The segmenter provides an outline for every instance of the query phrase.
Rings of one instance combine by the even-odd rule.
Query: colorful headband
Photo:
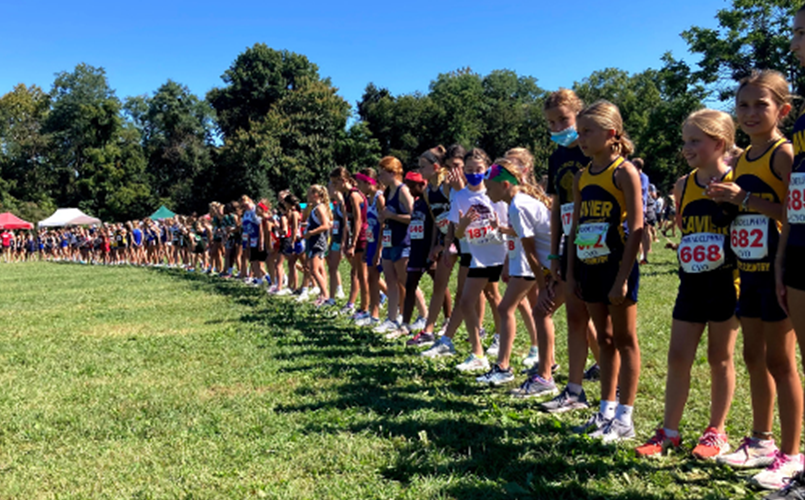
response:
[[[499,182],[507,181],[514,185],[519,185],[519,181],[513,174],[503,167],[497,164],[493,164],[489,169],[486,174],[485,179],[489,180],[493,180]]]
[[[267,205],[262,202],[260,202],[257,206],[264,211],[268,211],[268,209]]]
[[[356,179],[367,183],[372,185],[376,185],[377,181],[374,179],[364,174],[360,173],[356,173],[355,176]]]

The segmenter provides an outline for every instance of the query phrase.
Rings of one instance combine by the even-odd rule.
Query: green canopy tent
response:
[[[163,205],[159,209],[150,216],[150,219],[155,220],[170,218],[174,217],[176,214]]]

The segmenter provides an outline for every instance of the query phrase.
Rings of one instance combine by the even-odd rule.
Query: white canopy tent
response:
[[[62,209],[57,209],[56,212],[46,219],[38,223],[38,227],[59,227],[79,225],[100,225],[102,222],[98,219],[87,215],[77,208],[64,208]]]

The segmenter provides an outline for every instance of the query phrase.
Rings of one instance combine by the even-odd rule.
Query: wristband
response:
[[[744,210],[747,210],[748,208],[748,203],[752,193],[747,191],[746,195],[743,200],[741,204],[741,208]]]
[[[549,254],[547,258],[549,259],[547,260],[560,260],[562,256],[554,254]]]

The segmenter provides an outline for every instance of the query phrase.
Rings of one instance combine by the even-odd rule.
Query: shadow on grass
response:
[[[279,365],[279,374],[313,374],[338,381],[321,389],[306,383],[294,390],[291,402],[274,406],[274,412],[301,416],[307,434],[371,435],[390,443],[394,450],[378,457],[378,475],[408,487],[429,478],[439,478],[438,496],[465,499],[524,498],[577,499],[647,499],[676,498],[690,486],[702,496],[715,494],[708,490],[709,473],[704,481],[675,478],[667,480],[678,488],[672,491],[647,492],[630,487],[628,477],[667,477],[680,468],[678,463],[636,460],[631,451],[604,446],[599,442],[571,434],[567,425],[553,417],[534,412],[534,402],[514,400],[483,387],[440,362],[401,356],[402,346],[390,344],[377,335],[293,301],[267,297],[263,290],[204,276],[163,269],[154,271],[179,279],[207,293],[217,293],[251,309],[239,321],[255,326],[265,342],[260,344]],[[657,266],[657,273],[676,272],[668,266]]]

